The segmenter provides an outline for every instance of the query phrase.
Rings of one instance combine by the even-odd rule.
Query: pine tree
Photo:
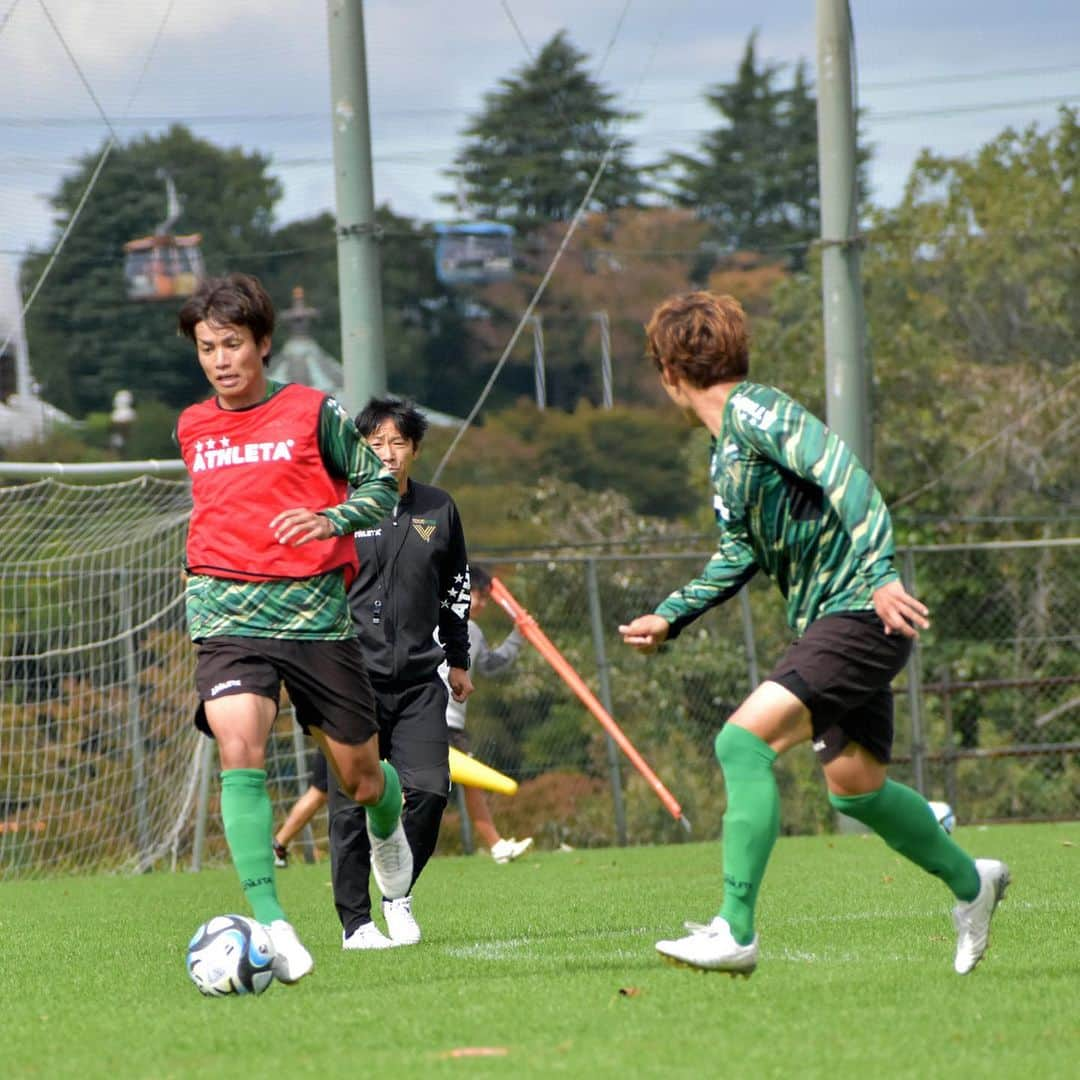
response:
[[[588,209],[605,210],[635,204],[642,187],[629,158],[630,144],[615,134],[618,125],[634,116],[615,107],[613,94],[604,90],[585,70],[586,55],[574,48],[561,30],[545,45],[537,57],[511,77],[501,79],[499,89],[486,94],[482,113],[463,132],[467,140],[448,175],[455,179],[474,216],[507,222],[524,232],[550,221],[569,219],[576,210],[610,145],[614,148]],[[442,201],[454,203],[459,197],[446,195]]]
[[[667,186],[676,205],[692,208],[713,226],[713,239],[723,250],[749,249],[786,255],[796,267],[804,261],[807,243],[818,235],[820,218],[816,114],[816,102],[803,61],[796,65],[791,86],[780,86],[783,65],[757,61],[756,34],[751,34],[733,82],[719,84],[708,91],[706,101],[722,115],[724,123],[703,137],[699,154],[677,154],[670,157],[665,171]],[[866,151],[859,151],[860,172],[869,156]]]

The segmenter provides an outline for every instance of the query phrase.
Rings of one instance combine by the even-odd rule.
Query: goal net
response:
[[[198,835],[199,861],[227,860],[218,811],[217,757],[191,724],[197,698],[194,687],[194,649],[186,633],[181,569],[190,504],[188,481],[144,476],[117,483],[78,484],[55,479],[0,487],[0,880],[65,873],[146,870],[188,858]],[[293,735],[291,717],[282,715],[275,729],[267,765],[278,819],[304,782],[304,748]]]

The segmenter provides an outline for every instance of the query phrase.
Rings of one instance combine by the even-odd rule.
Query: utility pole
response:
[[[870,374],[860,267],[856,157],[856,118],[853,104],[850,20],[847,0],[817,0],[817,108],[821,230],[827,424],[841,437],[868,470],[872,467],[873,446],[871,429]]]
[[[370,129],[362,0],[327,0],[336,202],[338,269],[344,385],[342,405],[351,413],[356,413],[372,395],[385,395],[386,387],[380,268],[373,190]]]

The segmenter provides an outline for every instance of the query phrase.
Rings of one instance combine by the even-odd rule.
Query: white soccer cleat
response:
[[[519,841],[513,838],[505,838],[498,840],[490,850],[491,856],[497,864],[506,864],[515,860],[526,853],[533,846],[533,838],[528,837]]]
[[[372,950],[394,948],[396,943],[386,936],[382,932],[374,922],[369,921],[360,925],[350,934],[346,934],[343,930],[342,941],[342,949],[347,950]]]
[[[275,977],[284,984],[294,984],[313,970],[314,961],[310,953],[300,941],[292,925],[282,918],[265,925],[275,950],[272,968]]]
[[[422,937],[421,930],[411,910],[412,895],[392,900],[382,899],[382,909],[389,937],[394,945],[413,945],[419,943]]]
[[[734,940],[728,922],[717,915],[710,923],[704,925],[688,922],[684,924],[691,933],[683,938],[656,942],[656,950],[669,962],[703,971],[718,971],[748,977],[756,969],[758,954],[758,940],[756,934],[750,945],[740,945]]]
[[[1011,879],[1007,865],[997,860],[976,859],[975,864],[980,880],[980,888],[976,897],[970,902],[957,904],[953,909],[952,916],[958,936],[954,965],[955,972],[962,975],[970,973],[978,963],[988,947],[990,923],[997,905],[1003,898]]]
[[[402,824],[399,820],[390,836],[383,839],[377,838],[368,827],[371,850],[371,863],[376,882],[384,899],[398,899],[408,895],[412,886],[413,863],[412,853]]]

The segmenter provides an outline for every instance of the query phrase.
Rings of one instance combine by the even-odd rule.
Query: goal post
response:
[[[187,483],[144,476],[114,484],[80,484],[50,479],[0,487],[0,874],[3,878],[92,868],[145,870],[161,859],[175,841],[192,796],[189,781],[195,734],[177,721],[180,711],[191,709],[190,644],[185,634],[180,573],[190,499]]]
[[[216,749],[191,723],[197,702],[194,680],[195,650],[186,632],[182,565],[191,504],[189,480],[146,474],[120,480],[70,476],[71,466],[61,466],[55,475],[20,483],[0,482],[0,880],[85,872],[134,872],[190,865],[198,831],[198,863],[220,865],[228,860],[220,819]],[[284,708],[267,747],[268,784],[278,820],[306,783],[306,755],[294,739],[291,711]]]

